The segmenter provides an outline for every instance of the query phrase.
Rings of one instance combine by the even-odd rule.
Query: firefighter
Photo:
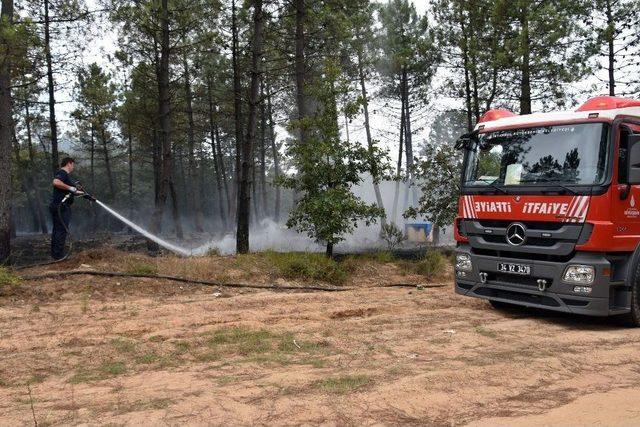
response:
[[[72,157],[64,157],[61,162],[61,167],[55,174],[53,181],[53,190],[51,203],[49,207],[52,218],[53,227],[51,238],[51,255],[56,261],[65,258],[65,243],[67,238],[71,217],[71,208],[74,196],[81,196],[85,193],[78,188],[78,183],[69,176],[74,171],[75,161]]]

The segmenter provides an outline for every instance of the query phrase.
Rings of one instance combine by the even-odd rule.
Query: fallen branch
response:
[[[216,287],[239,288],[247,288],[277,290],[309,290],[331,292],[340,292],[352,290],[355,288],[346,288],[330,287],[314,285],[310,286],[281,285],[263,285],[255,284],[225,283],[212,281],[193,279],[175,276],[157,274],[126,273],[120,272],[99,271],[86,270],[72,270],[68,271],[61,271],[32,275],[21,276],[21,280],[38,280],[68,276],[79,275],[87,275],[109,277],[140,278],[160,279],[173,281],[190,284],[195,284]]]

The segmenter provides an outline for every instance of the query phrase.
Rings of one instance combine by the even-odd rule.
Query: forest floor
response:
[[[341,425],[383,424],[448,425],[636,425],[640,423],[640,329],[625,329],[612,320],[568,316],[529,310],[495,311],[484,301],[457,296],[446,274],[429,282],[395,262],[365,258],[352,262],[349,275],[339,286],[350,289],[340,292],[289,291],[190,285],[148,278],[114,278],[85,275],[15,282],[0,287],[0,425],[68,425],[179,425],[314,424]],[[159,273],[225,282],[306,286],[312,282],[281,277],[262,256],[181,259],[169,256],[154,257],[111,249],[95,249],[83,251],[64,263],[20,271],[21,276],[76,268],[150,274]]]

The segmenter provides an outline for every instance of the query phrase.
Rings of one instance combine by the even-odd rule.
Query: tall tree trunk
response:
[[[133,198],[133,151],[132,134],[131,123],[130,119],[127,119],[127,127],[128,131],[127,144],[128,173],[128,189],[129,211],[129,217],[133,218],[134,209]]]
[[[405,108],[405,135],[406,157],[406,162],[407,168],[406,175],[407,179],[404,209],[408,209],[408,201],[409,191],[412,195],[412,202],[413,206],[418,206],[417,193],[414,181],[413,161],[414,162],[413,156],[412,137],[411,118],[410,95],[408,78],[408,74],[405,69],[403,73]]]
[[[613,16],[611,0],[606,0],[606,8],[607,26],[608,30],[607,34],[608,40],[607,39],[608,55],[608,76],[609,96],[615,96],[615,89],[616,85],[615,76],[615,49],[614,45],[615,39],[615,24]]]
[[[10,256],[11,222],[11,168],[12,111],[11,98],[11,74],[12,68],[11,55],[7,55],[0,63],[0,166],[0,213],[0,264],[8,262]],[[0,36],[11,32],[5,27],[13,25],[13,0],[2,0],[0,15],[0,28],[4,31],[0,32]],[[4,46],[12,47],[6,40],[1,39]]]
[[[36,193],[35,189],[29,182],[29,170],[21,158],[20,147],[15,131],[15,126],[12,126],[12,135],[15,158],[15,162],[17,171],[17,177],[20,183],[20,189],[27,199],[27,204],[31,215],[32,231],[37,232],[40,226],[36,201],[32,192]],[[37,199],[37,194],[35,196]]]
[[[169,19],[168,0],[160,0],[160,23],[161,35],[159,61],[157,68],[158,92],[158,108],[160,159],[160,169],[158,198],[153,215],[151,227],[153,233],[160,232],[164,208],[168,197],[168,193],[171,192],[176,233],[178,237],[182,239],[182,228],[177,210],[176,194],[173,181],[173,157],[171,139],[171,103],[169,65],[170,55],[170,40]]]
[[[58,142],[55,97],[55,86],[53,74],[52,61],[51,44],[50,29],[49,0],[44,0],[44,22],[45,38],[44,43],[47,72],[48,96],[49,117],[52,170],[54,174],[58,170],[59,166]]]
[[[193,109],[192,93],[190,80],[189,67],[187,56],[185,51],[183,59],[185,78],[186,111],[188,120],[188,168],[189,190],[187,193],[187,198],[190,212],[194,217],[195,231],[201,233],[203,230],[203,218],[202,205],[200,195],[200,190],[198,186],[198,174],[195,156],[195,127]]]
[[[208,105],[209,113],[209,125],[211,144],[213,159],[213,164],[216,183],[218,205],[220,218],[223,228],[227,230],[227,215],[226,202],[229,202],[225,198],[222,187],[222,179],[226,179],[221,176],[221,171],[218,146],[215,118],[215,112],[211,88],[212,84],[211,80],[209,77],[207,84]]]
[[[463,35],[462,49],[462,53],[465,81],[465,101],[467,120],[467,129],[470,133],[473,129],[473,116],[471,98],[471,86],[469,68],[470,70],[469,61],[469,55],[468,38],[466,32],[466,27],[463,14],[461,13],[459,18],[461,23],[461,31]]]
[[[398,207],[400,191],[400,182],[402,174],[402,162],[404,145],[405,127],[405,117],[404,98],[404,94],[402,94],[401,99],[401,118],[400,129],[399,152],[398,156],[396,178],[394,196],[392,217],[392,221],[395,225],[398,218]]]
[[[279,154],[276,142],[275,128],[272,109],[270,88],[267,88],[267,112],[269,120],[269,136],[274,164],[274,178],[276,182],[275,189],[274,216],[274,220],[277,224],[280,220],[281,198],[281,187],[277,182],[280,176]]]
[[[253,148],[256,142],[258,110],[259,106],[261,71],[261,64],[263,53],[263,43],[264,21],[262,6],[262,0],[253,0],[254,12],[253,20],[254,28],[251,45],[252,49],[251,72],[249,99],[248,132],[242,148],[242,164],[241,179],[239,189],[237,223],[236,250],[240,254],[249,253],[250,196],[250,176],[253,159]]]
[[[259,155],[260,161],[260,200],[261,202],[260,209],[262,217],[266,216],[267,212],[267,197],[266,174],[266,130],[267,126],[266,113],[266,108],[263,101],[260,106],[260,151]],[[264,89],[264,85],[261,85],[260,95],[263,100],[265,96]]]
[[[520,107],[520,114],[531,114],[532,110],[531,93],[530,45],[529,27],[528,10],[526,5],[520,5],[521,40],[522,56],[521,73],[521,84]]]
[[[226,167],[225,160],[222,150],[221,145],[222,145],[221,140],[219,129],[217,121],[214,124],[214,130],[216,141],[216,149],[218,153],[218,157],[220,166],[220,170],[224,189],[227,208],[227,216],[228,218],[231,208],[229,207],[233,204],[230,193],[228,175],[226,171]]]
[[[233,79],[234,107],[235,141],[235,162],[232,198],[234,202],[231,205],[231,211],[230,216],[237,222],[237,210],[239,195],[238,196],[241,171],[241,161],[243,142],[242,104],[242,89],[239,62],[238,30],[237,21],[236,0],[232,0],[232,57]]]
[[[295,0],[296,16],[295,54],[296,101],[298,115],[300,138],[300,142],[305,145],[308,139],[306,125],[304,121],[307,116],[306,93],[306,66],[305,49],[306,45],[305,38],[306,10],[305,0]]]
[[[374,191],[378,208],[385,212],[384,205],[379,185],[380,175],[376,161],[373,157],[374,153],[374,145],[371,133],[368,103],[368,95],[366,87],[363,63],[362,52],[358,51],[358,70],[361,92],[363,103],[366,135],[367,139],[367,144],[369,152],[372,157],[370,167],[370,171],[372,178]],[[386,215],[384,212],[380,219],[383,226],[386,225]]]
[[[109,199],[112,203],[115,199],[116,190],[115,188],[115,184],[112,172],[111,163],[106,133],[105,128],[104,130],[104,123],[101,127],[100,136],[102,144],[103,155],[105,164],[106,173],[108,181],[109,191]]]
[[[33,147],[33,143],[31,125],[31,116],[29,106],[29,101],[25,101],[25,124],[28,147],[29,163],[30,163],[28,175],[29,175],[29,184],[35,194],[35,199],[39,228],[42,234],[48,234],[48,228],[45,214],[42,203],[43,198],[37,184],[37,172],[38,170],[35,165],[35,152]]]

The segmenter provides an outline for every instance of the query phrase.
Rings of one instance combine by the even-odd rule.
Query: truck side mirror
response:
[[[628,140],[627,161],[627,171],[628,183],[631,185],[635,185],[640,184],[640,134],[632,134],[628,136]]]

